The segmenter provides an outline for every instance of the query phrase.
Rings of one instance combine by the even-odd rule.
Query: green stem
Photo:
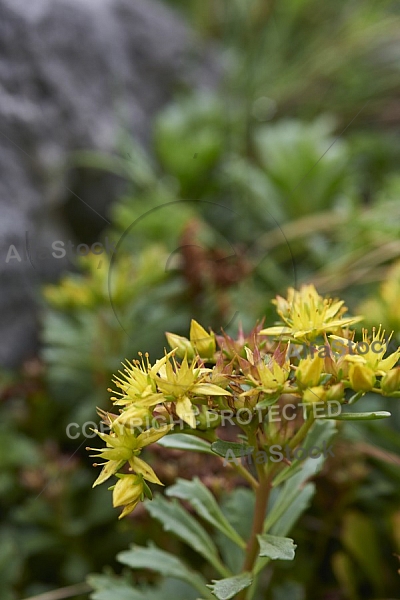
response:
[[[256,494],[256,498],[252,531],[248,542],[245,560],[243,566],[242,571],[252,571],[256,559],[258,555],[258,543],[257,536],[262,533],[265,516],[271,488],[270,478],[264,477],[266,478],[259,482],[259,487]]]
[[[253,489],[256,492],[259,486],[258,482],[245,467],[238,462],[234,461],[233,460],[230,464],[238,473],[240,475],[245,479],[246,479]]]
[[[263,465],[257,463],[257,453],[259,445],[257,439],[256,434],[253,430],[248,437],[249,445],[254,446],[253,457],[256,466],[259,480],[257,489],[255,493],[256,498],[252,528],[246,549],[246,554],[241,572],[251,572],[258,556],[259,545],[257,536],[262,533],[270,492],[272,487],[271,483],[272,479],[272,471],[268,475]],[[247,591],[243,590],[237,595],[237,600],[245,600]]]
[[[303,424],[295,435],[289,443],[288,445],[290,449],[294,449],[297,445],[303,441],[314,422],[314,416],[311,410],[309,414]]]

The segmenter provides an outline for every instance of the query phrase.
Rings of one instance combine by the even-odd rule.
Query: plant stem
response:
[[[257,469],[259,480],[258,486],[255,492],[256,498],[252,529],[247,545],[246,554],[242,569],[242,572],[251,572],[253,569],[258,556],[258,551],[259,545],[257,536],[263,533],[265,517],[272,485],[273,476],[278,465],[274,464],[270,470],[265,470],[264,466],[257,464],[256,456],[258,445],[256,434],[254,432],[249,435],[249,444],[255,448],[253,455]],[[314,422],[314,418],[311,411],[307,418],[289,444],[291,448],[295,448],[299,443],[303,441]],[[237,595],[237,600],[245,600],[247,596],[248,590],[243,590]]]
[[[256,492],[259,486],[258,482],[244,466],[238,462],[234,461],[233,462],[229,464],[236,470],[238,474],[242,476],[245,480],[246,479],[253,489]]]
[[[259,480],[257,488],[255,492],[256,497],[252,529],[247,545],[245,558],[241,572],[251,572],[253,568],[258,555],[258,548],[259,546],[257,536],[262,533],[266,511],[270,494],[272,477],[272,472],[267,474],[263,464],[258,464],[257,459],[258,444],[257,437],[255,432],[250,432],[248,438],[249,444],[254,447],[253,458],[256,465]],[[237,600],[245,600],[247,591],[243,590],[237,595]]]
[[[259,483],[259,487],[256,494],[254,517],[251,535],[247,547],[246,557],[244,562],[242,571],[251,571],[253,567],[258,554],[258,544],[257,535],[261,534],[263,530],[263,526],[271,487],[270,479],[266,477],[264,480]]]
[[[306,435],[313,424],[315,420],[311,410],[307,418],[296,434],[289,443],[288,446],[293,450],[299,443],[303,441]]]

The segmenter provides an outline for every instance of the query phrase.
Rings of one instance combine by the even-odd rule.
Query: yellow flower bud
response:
[[[394,392],[400,391],[400,367],[396,367],[388,372],[381,380],[381,390],[386,394],[390,394]]]
[[[310,357],[300,360],[298,368],[296,372],[296,378],[299,384],[305,387],[310,387],[317,386],[320,380],[320,379],[324,364],[324,359],[318,356],[313,357],[315,358]]]
[[[144,492],[143,487],[143,480],[141,476],[133,475],[123,475],[118,481],[113,490],[113,507],[123,506],[134,503],[137,504],[140,500],[141,497]]]
[[[201,358],[212,358],[216,351],[216,346],[215,337],[213,333],[209,333],[198,323],[197,323],[193,318],[191,322],[190,333],[190,341]]]
[[[186,338],[170,332],[166,332],[166,336],[169,346],[173,349],[177,348],[176,355],[180,358],[184,358],[185,354],[189,360],[194,358],[195,352],[194,348],[190,341]]]
[[[366,392],[371,390],[375,386],[376,378],[374,372],[370,367],[361,363],[354,363],[350,364],[349,371],[349,378],[351,386],[355,392]]]
[[[123,425],[127,426],[131,428],[135,428],[141,427],[150,423],[152,419],[152,413],[149,409],[145,407],[137,406],[134,405],[125,410],[114,420],[114,424],[119,425]]]
[[[303,401],[313,403],[322,402],[326,400],[326,391],[323,386],[313,386],[315,387],[307,388],[304,392],[303,397]]]
[[[343,399],[344,395],[344,387],[343,383],[337,383],[329,388],[326,393],[326,400],[329,401],[340,401]]]

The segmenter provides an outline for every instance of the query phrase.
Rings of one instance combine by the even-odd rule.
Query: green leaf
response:
[[[223,514],[211,492],[210,492],[197,477],[192,480],[178,479],[176,484],[168,488],[166,492],[168,496],[176,497],[189,502],[199,516],[211,524],[239,546],[245,549],[246,543],[238,534]]]
[[[220,505],[223,513],[236,531],[246,540],[251,530],[255,504],[255,495],[253,489],[239,487],[223,495]],[[237,545],[220,532],[217,532],[216,541],[220,550],[224,562],[233,573],[240,573],[244,558],[244,550]]]
[[[302,445],[305,450],[309,451],[314,447],[321,448],[324,442],[328,443],[336,432],[335,422],[332,420],[318,420],[315,421]],[[300,471],[303,467],[303,462],[305,461],[295,459],[290,466],[285,467],[275,478],[273,482],[273,487],[276,487]]]
[[[309,483],[304,485],[306,481],[320,470],[324,461],[322,455],[321,457],[304,461],[302,469],[285,482],[280,490],[276,490],[277,493],[272,507],[264,523],[264,531],[277,536],[286,536],[290,531],[300,516],[308,507],[312,497],[315,492],[315,483]],[[266,557],[258,557],[253,573],[259,573],[268,563],[270,559]],[[326,431],[327,435],[332,433],[332,426],[327,426]]]
[[[95,590],[90,596],[91,600],[143,600],[143,595],[142,591],[138,589],[136,590],[125,580],[119,577],[104,575],[89,575],[87,579],[88,584]]]
[[[218,551],[212,539],[202,526],[176,500],[168,501],[162,495],[158,495],[153,501],[145,503],[146,508],[152,517],[161,522],[165,531],[169,531],[191,547],[213,565],[225,576],[230,574],[221,563],[218,555]]]
[[[318,418],[325,419],[330,419],[334,418],[336,420],[362,421],[367,421],[387,418],[391,416],[391,413],[386,411],[379,411],[375,412],[353,413],[341,413],[334,417],[322,416]]]
[[[382,579],[381,574],[385,568],[382,562],[379,540],[376,527],[374,520],[357,511],[348,511],[344,516],[342,524],[341,541],[343,545],[352,557],[356,560],[363,571],[367,579],[373,584],[376,596],[380,596],[384,593],[382,589]]]
[[[220,600],[228,600],[232,598],[242,590],[248,587],[252,584],[253,579],[250,573],[242,573],[242,574],[229,578],[217,581],[218,580],[213,580],[213,583],[207,585],[212,591],[215,596]]]
[[[157,442],[160,445],[166,448],[193,451],[209,454],[214,454],[211,450],[211,445],[206,441],[192,435],[188,434],[172,434],[166,436]]]
[[[225,441],[223,440],[218,440],[212,444],[211,447],[212,452],[222,457],[226,457],[228,451],[231,451],[235,457],[243,457],[248,455],[253,452],[254,448],[249,446],[245,444]]]
[[[315,492],[315,484],[309,483],[299,492],[295,495],[295,499],[288,504],[284,511],[273,517],[274,521],[274,525],[270,527],[268,517],[267,518],[263,528],[269,527],[274,535],[281,536],[285,536],[289,533],[296,522],[301,515],[308,507]],[[264,557],[258,557],[253,573],[257,574],[268,564],[271,559]],[[292,483],[292,478],[285,485],[278,497],[277,502],[280,503],[283,497],[286,485]],[[290,494],[290,485],[286,489]],[[277,520],[275,522],[275,516],[277,516]]]
[[[165,577],[172,577],[184,581],[193,587],[203,595],[209,599],[210,595],[206,587],[206,583],[202,576],[189,568],[178,558],[171,554],[160,549],[153,545],[146,547],[147,548],[133,545],[130,550],[121,552],[117,556],[117,560],[121,563],[128,566],[133,569],[148,569],[156,572]]]
[[[124,577],[113,575],[94,574],[88,576],[87,582],[95,591],[91,593],[90,600],[164,600],[172,597],[176,600],[195,600],[198,592],[185,582],[170,578],[166,578],[156,585],[140,585],[132,583]]]
[[[257,535],[260,547],[259,556],[270,558],[272,560],[293,560],[295,556],[295,550],[297,546],[291,538],[269,535],[270,534]]]
[[[291,510],[291,507],[298,497],[306,480],[317,472],[322,462],[322,457],[315,459],[309,459],[304,461],[302,470],[285,482],[264,523],[264,532],[270,531],[272,527],[276,523],[282,518],[284,514]]]

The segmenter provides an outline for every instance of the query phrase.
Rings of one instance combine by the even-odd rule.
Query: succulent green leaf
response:
[[[293,560],[295,556],[295,550],[297,546],[291,538],[269,535],[270,534],[257,535],[260,547],[259,556],[270,558],[272,560]]]
[[[192,480],[178,479],[177,483],[167,489],[166,494],[169,496],[176,497],[189,502],[199,516],[223,533],[243,549],[246,545],[245,541],[241,538],[223,514],[214,497],[208,489],[207,489],[197,477]]]
[[[206,586],[211,589],[214,595],[220,600],[228,600],[235,597],[240,591],[248,587],[252,584],[253,579],[250,573],[244,573],[230,578],[219,580],[213,580],[213,583]]]

